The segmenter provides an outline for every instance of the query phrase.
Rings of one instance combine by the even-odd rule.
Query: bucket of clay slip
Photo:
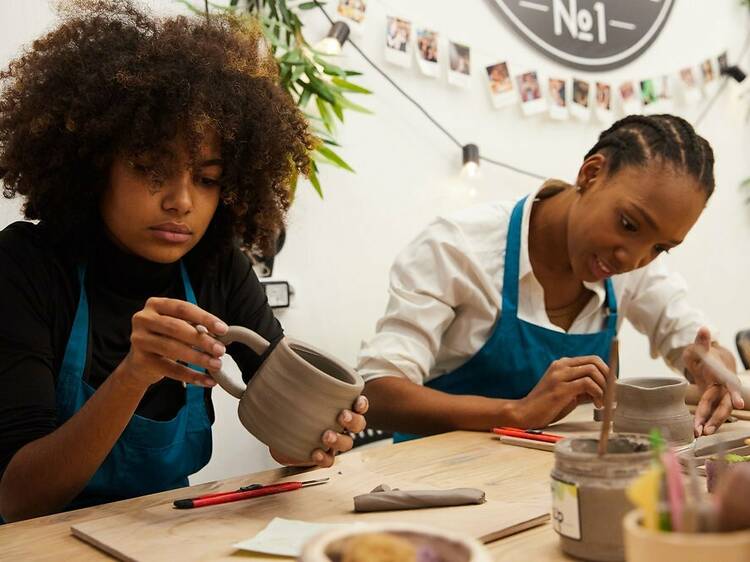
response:
[[[633,507],[625,495],[626,489],[636,477],[649,468],[652,457],[648,437],[640,434],[612,434],[609,440],[607,453],[600,458],[597,453],[598,435],[594,436],[565,439],[557,443],[554,450],[555,462],[551,475],[553,525],[560,537],[560,548],[569,555],[586,560],[601,561],[624,561],[624,550],[622,528],[622,519]]]
[[[641,523],[642,517],[640,511],[634,510],[627,514],[623,522],[626,558],[627,562],[666,562],[674,560],[681,562],[750,562],[750,530],[721,533],[684,533],[657,531],[644,528]]]

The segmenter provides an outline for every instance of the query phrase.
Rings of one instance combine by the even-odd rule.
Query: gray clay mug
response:
[[[613,419],[613,431],[648,434],[652,428],[657,428],[669,443],[677,446],[690,444],[694,440],[693,417],[685,403],[688,382],[684,379],[673,377],[636,377],[617,380],[616,387],[617,406]]]
[[[364,387],[363,379],[355,371],[339,360],[305,343],[284,337],[268,355],[247,385],[240,380],[235,380],[222,370],[212,373],[213,377],[222,388],[239,400],[238,415],[244,427],[258,439],[276,452],[301,461],[309,460],[314,449],[323,447],[321,440],[325,430],[343,431],[337,419],[342,410],[351,409]],[[245,344],[260,356],[268,350],[270,343],[255,332],[241,326],[231,326],[226,334],[217,337],[225,345],[236,342]]]

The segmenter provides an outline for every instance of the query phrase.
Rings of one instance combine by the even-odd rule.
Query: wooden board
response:
[[[398,478],[386,478],[353,465],[307,472],[304,479],[331,477],[331,483],[282,494],[216,506],[186,510],[176,510],[168,503],[150,508],[72,525],[74,535],[121,560],[149,562],[179,559],[185,561],[209,560],[237,553],[232,544],[251,537],[264,528],[274,516],[318,522],[407,522],[425,524],[467,534],[486,542],[544,523],[549,517],[547,508],[537,505],[514,504],[489,497],[486,503],[479,505],[387,512],[353,513],[353,496],[367,492],[384,481],[391,486],[404,489],[426,489],[432,487]]]

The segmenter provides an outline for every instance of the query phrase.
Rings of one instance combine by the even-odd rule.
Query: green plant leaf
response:
[[[316,163],[312,161],[310,171],[308,175],[308,178],[311,183],[321,199],[323,199],[323,192],[317,175],[318,171]]]
[[[299,11],[313,9],[326,3],[318,0],[302,0],[291,9],[287,0],[249,0],[241,9],[239,0],[231,0],[227,3],[213,0],[207,2],[213,12],[233,13],[239,20],[240,25],[249,29],[257,22],[278,65],[280,85],[292,96],[308,121],[310,133],[318,141],[310,155],[311,161],[309,180],[322,199],[323,193],[320,183],[318,161],[354,172],[352,168],[336,153],[328,147],[340,147],[335,138],[336,119],[343,122],[346,109],[366,113],[372,112],[368,109],[349,100],[346,96],[350,94],[370,94],[370,91],[348,80],[352,76],[361,76],[360,72],[343,68],[337,63],[343,59],[318,51],[307,42],[302,31],[303,24],[298,15]],[[203,0],[175,0],[200,17],[205,17]],[[308,113],[305,109],[309,103],[314,97],[319,116]],[[299,180],[293,176],[289,181],[293,197]]]
[[[333,133],[334,128],[333,117],[332,117],[328,107],[324,101],[321,97],[316,97],[316,104],[317,106],[324,125],[326,129],[329,133]]]
[[[372,91],[343,79],[342,78],[335,77],[331,80],[336,85],[345,90],[357,93],[368,94],[372,94]]]
[[[345,97],[341,95],[337,98],[338,103],[344,108],[361,113],[368,114],[374,114],[371,110],[365,107],[350,101]]]
[[[352,168],[339,156],[332,150],[325,146],[320,145],[315,149],[330,161],[339,167],[351,172],[354,172],[353,168]]]
[[[329,103],[332,104],[336,103],[336,99],[334,91],[329,88],[325,83],[310,73],[306,73],[309,79],[308,86],[320,97]]]
[[[309,89],[305,88],[299,98],[297,104],[299,107],[304,108],[307,104],[312,93]]]
[[[343,109],[342,108],[339,104],[332,104],[331,107],[334,113],[341,123],[345,122],[344,121]]]

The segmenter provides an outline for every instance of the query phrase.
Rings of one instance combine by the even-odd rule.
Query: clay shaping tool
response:
[[[615,396],[615,388],[617,377],[617,370],[619,359],[619,343],[616,335],[611,342],[609,361],[609,369],[607,377],[604,399],[604,412],[598,447],[598,454],[601,458],[606,452],[611,426],[613,405]]]
[[[714,357],[708,353],[704,352],[700,347],[696,345],[695,348],[698,355],[705,364],[710,367],[719,380],[732,392],[736,394],[737,396],[742,397],[742,386],[740,381],[736,374]]]
[[[287,482],[262,486],[253,485],[233,492],[215,493],[197,497],[177,500],[173,502],[174,507],[178,509],[187,509],[221,504],[297,490],[306,487],[320,485],[326,483],[331,479],[327,478],[316,480]]]

